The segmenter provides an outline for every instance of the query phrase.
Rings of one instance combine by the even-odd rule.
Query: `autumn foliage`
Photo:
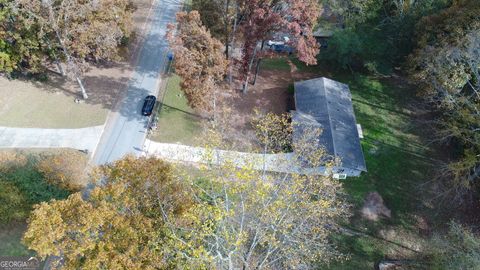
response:
[[[475,0],[454,1],[452,6],[436,14],[424,17],[417,25],[416,34],[417,46],[409,58],[409,71],[411,78],[419,87],[419,92],[435,111],[435,119],[431,122],[437,129],[432,135],[432,140],[442,142],[446,145],[455,145],[456,151],[455,158],[439,166],[438,174],[443,181],[445,195],[452,195],[449,203],[463,204],[468,201],[472,192],[478,192],[479,186],[477,181],[480,177],[480,139],[479,135],[480,123],[479,111],[480,107],[480,22],[479,18],[480,8],[479,2]]]
[[[257,111],[256,110],[256,114],[251,124],[252,124],[257,138],[264,148],[264,152],[292,152],[292,144],[293,128],[291,122],[291,115],[286,113],[279,115],[272,113],[262,114]]]
[[[55,53],[82,62],[89,59],[96,60],[113,60],[118,59],[118,47],[123,37],[128,37],[132,30],[132,11],[127,0],[95,0],[82,1],[74,0],[52,1],[40,1],[14,0],[15,10],[17,10],[16,16],[24,21],[26,27],[32,27],[41,29],[36,36],[29,37],[39,39],[46,56],[52,56],[56,51],[47,51],[56,48],[60,49]],[[60,57],[61,60],[70,60]]]
[[[206,180],[200,184],[202,197],[211,202],[223,214],[217,219],[216,228],[211,237],[205,238],[205,245],[210,252],[216,269],[316,269],[316,263],[323,263],[346,258],[329,239],[332,234],[339,231],[339,221],[349,217],[350,210],[340,183],[329,176],[317,175],[303,175],[295,172],[277,173],[257,169],[265,160],[252,158],[240,167],[236,160],[225,158],[220,166],[215,160],[216,155],[214,149],[211,155],[212,163],[202,168],[202,175]],[[260,130],[271,131],[271,124],[280,119],[288,119],[287,116],[270,116],[258,123]],[[313,160],[323,160],[324,151],[309,151],[306,146],[304,151],[299,154]],[[302,165],[305,160],[293,156],[284,161],[292,168]],[[262,142],[270,145],[269,136],[264,136]],[[211,137],[216,137],[213,129]],[[333,165],[323,163],[324,167]]]
[[[24,155],[19,153],[15,151],[4,151],[0,152],[0,173],[6,173],[12,170],[13,169],[24,166],[27,164],[27,159]]]
[[[213,110],[215,106],[216,92],[217,85],[224,77],[227,63],[222,52],[222,44],[217,39],[213,38],[208,30],[202,25],[198,11],[193,11],[188,13],[183,12],[177,13],[178,28],[175,33],[175,26],[170,24],[167,36],[171,46],[175,54],[175,71],[182,79],[181,87],[184,92],[190,106],[195,109],[208,112]]]
[[[42,173],[46,181],[51,184],[70,191],[78,191],[82,188],[86,181],[86,171],[85,173],[86,160],[85,156],[77,151],[62,151],[55,154],[45,155],[37,164],[37,170]]]
[[[81,80],[83,73],[88,70],[90,62],[120,60],[119,47],[129,37],[132,30],[132,7],[129,0],[64,0],[60,1],[50,0],[37,1],[25,0],[0,0],[0,72],[10,73],[16,71],[35,73],[46,73],[48,64],[55,64],[62,76],[66,75],[79,83],[84,98],[89,98]]]
[[[255,48],[259,45],[260,42],[272,39],[275,34],[282,34],[289,37],[290,40],[288,45],[296,49],[299,60],[309,65],[313,65],[317,63],[316,56],[319,52],[319,46],[312,34],[313,29],[320,14],[320,9],[318,1],[312,0],[289,0],[277,1],[243,0],[238,2],[240,3],[242,20],[239,26],[240,33],[242,37],[242,57],[240,62],[242,75],[247,78],[250,71],[251,62],[256,56]]]
[[[29,207],[24,193],[23,193],[12,183],[0,178],[0,225],[10,222],[10,221],[21,220],[28,216]]]
[[[203,209],[194,204],[187,185],[181,182],[174,174],[173,167],[163,161],[153,158],[142,158],[126,157],[124,159],[99,169],[94,179],[103,179],[102,184],[91,191],[88,199],[83,198],[80,193],[76,193],[65,199],[38,204],[30,217],[28,229],[24,236],[25,244],[43,258],[50,256],[62,256],[64,261],[61,269],[167,269],[182,268],[187,257],[191,263],[197,258],[208,258],[201,249],[196,249],[195,237],[201,236],[201,229],[194,235],[189,234],[190,227],[199,227],[203,220],[191,218],[200,215],[195,213]],[[54,262],[54,268],[58,267]]]
[[[330,243],[329,234],[338,230],[337,220],[348,217],[349,208],[341,192],[340,183],[328,177],[318,176],[309,177],[296,174],[268,174],[253,170],[249,166],[239,169],[228,162],[221,166],[203,166],[194,174],[193,169],[183,170],[155,158],[136,158],[130,156],[99,169],[93,179],[101,179],[101,184],[91,190],[87,199],[77,192],[64,200],[55,200],[37,205],[30,218],[23,242],[41,257],[54,256],[63,257],[62,269],[283,269],[313,268],[315,262],[324,262],[345,257]]]
[[[28,217],[33,205],[42,201],[46,201],[55,198],[65,198],[69,193],[55,185],[52,185],[46,181],[41,173],[39,173],[36,166],[41,159],[41,157],[32,153],[15,150],[4,150],[0,152],[0,225],[14,221],[23,221]]]

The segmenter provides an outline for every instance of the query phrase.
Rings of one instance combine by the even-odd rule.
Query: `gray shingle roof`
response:
[[[323,145],[329,154],[339,157],[342,163],[342,167],[364,171],[366,171],[366,167],[363,152],[361,146],[359,137],[349,89],[347,85],[324,77],[303,81],[295,82],[295,98],[296,112],[293,113],[292,117],[294,124],[294,138],[299,136],[302,131],[302,125],[311,124],[319,125],[323,130],[319,140],[319,144]]]

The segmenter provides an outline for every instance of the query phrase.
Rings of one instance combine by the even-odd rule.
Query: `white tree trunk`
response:
[[[247,73],[246,78],[243,84],[242,93],[246,94],[248,90],[248,86],[249,82],[248,84],[249,79],[249,75]]]
[[[81,90],[83,99],[88,99],[88,96],[82,82],[78,73],[78,68],[72,59],[62,38],[58,25],[57,25],[53,15],[53,9],[51,5],[51,3],[49,3],[49,15],[50,21],[54,27],[55,33],[59,43],[61,46],[66,58],[67,58],[67,65],[70,65],[70,67],[73,71],[73,75],[77,81]]]
[[[80,88],[81,88],[83,99],[88,99],[88,96],[81,80],[80,77],[76,76],[76,79],[78,83]]]
[[[62,66],[61,67],[61,63],[57,60],[55,60],[55,63],[59,72],[62,76],[65,76],[66,74]]]

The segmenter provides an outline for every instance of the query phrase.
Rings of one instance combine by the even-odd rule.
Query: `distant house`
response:
[[[343,18],[334,13],[328,5],[324,4],[322,6],[322,11],[317,25],[313,31],[312,35],[317,41],[322,48],[328,48],[328,40],[333,36],[334,32],[340,29],[344,28]]]
[[[329,26],[320,26],[315,29],[312,34],[313,37],[318,38],[329,38],[333,36],[335,30],[336,30],[335,26],[327,25]]]
[[[312,35],[317,41],[321,48],[327,48],[328,46],[328,42],[335,32],[340,30],[344,28],[344,25],[341,23],[321,22],[323,23],[319,24],[313,32]]]
[[[328,40],[333,36],[334,30],[330,29],[332,28],[322,27],[318,27],[312,34],[312,35],[317,41],[321,48],[327,48],[328,46]]]
[[[330,155],[340,158],[341,164],[333,169],[334,176],[341,178],[348,176],[358,176],[363,172],[367,171],[363,153],[360,142],[360,138],[352,105],[351,94],[347,85],[324,77],[303,81],[295,82],[295,106],[296,110],[292,112],[292,119],[294,130],[294,140],[299,140],[299,138],[306,138],[305,133],[306,127],[313,126],[321,128],[323,131],[319,137],[314,140],[320,146],[325,147],[326,152]],[[322,171],[326,168],[320,168]]]

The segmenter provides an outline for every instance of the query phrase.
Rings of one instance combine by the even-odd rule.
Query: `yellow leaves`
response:
[[[258,177],[258,174],[252,167],[247,165],[247,166],[244,167],[235,171],[235,180],[238,181],[243,181],[247,182],[250,181],[256,177]]]
[[[0,154],[0,173],[3,173],[9,171],[14,168],[17,167],[21,167],[26,165],[27,163],[27,159],[25,155],[21,154],[16,151],[1,151]]]
[[[21,220],[25,219],[28,215],[30,210],[28,203],[28,197],[16,186],[12,182],[6,181],[0,177],[0,224],[8,223],[13,220]]]
[[[331,205],[331,203],[329,201],[321,199],[320,202],[321,207],[325,208],[329,208]]]
[[[59,210],[64,206],[62,202],[53,200],[50,204],[44,203],[37,205],[32,213],[28,223],[29,223],[28,229],[24,235],[24,243],[31,249],[37,250],[38,255],[44,258],[48,255],[60,255],[61,247],[56,247],[54,243],[64,238],[66,233],[67,226],[63,222],[63,218]],[[77,198],[72,197],[72,202]]]
[[[287,152],[291,150],[292,146],[292,136],[293,128],[291,124],[291,118],[290,114],[283,114],[279,115],[272,113],[262,114],[258,109],[254,109],[255,115],[252,121],[252,125],[255,131],[257,138],[267,149],[267,151],[278,152]]]
[[[42,173],[46,181],[52,184],[71,191],[77,191],[81,189],[83,184],[85,184],[86,180],[85,168],[86,164],[86,157],[77,151],[69,151],[65,150],[55,154],[43,156],[37,165],[37,170]]]
[[[217,240],[210,245],[215,246],[218,242],[222,242],[222,252],[232,252],[233,256],[244,256],[238,251],[250,248],[252,244],[252,239],[256,237],[259,245],[264,249],[255,249],[252,255],[255,259],[245,262],[251,266],[255,265],[254,260],[261,260],[265,255],[264,251],[269,247],[286,256],[274,267],[283,268],[279,265],[288,265],[293,267],[297,264],[311,262],[315,257],[325,261],[330,259],[335,250],[328,242],[330,228],[334,227],[337,220],[348,216],[348,208],[346,202],[336,194],[342,187],[328,178],[320,176],[305,176],[293,174],[263,173],[253,170],[252,164],[256,161],[251,161],[250,166],[240,169],[228,164],[219,168],[211,168],[217,173],[214,181],[221,184],[223,188],[216,195],[223,199],[216,200],[216,204],[223,210],[222,214],[216,222],[215,230],[212,232]]]
[[[260,173],[251,166],[241,169],[235,168],[232,163],[225,166],[210,167],[206,177],[193,185],[185,178],[179,179],[167,163],[157,159],[128,157],[111,165],[101,168],[98,172],[105,182],[93,190],[88,200],[83,200],[79,193],[71,195],[68,199],[41,204],[33,211],[25,237],[26,244],[43,256],[62,253],[66,260],[65,269],[91,268],[169,269],[210,269],[213,262],[218,264],[217,251],[224,256],[231,255],[235,262],[234,267],[241,267],[238,263],[244,251],[252,245],[252,239],[257,238],[258,246],[254,248],[251,263],[265,255],[264,250],[269,247],[300,261],[305,261],[321,251],[328,239],[327,225],[335,224],[336,218],[345,217],[345,208],[331,209],[340,204],[334,194],[340,188],[319,177],[311,178],[295,175]]]
[[[38,252],[39,256],[57,255],[62,254],[65,260],[64,269],[96,269],[100,268],[113,269],[151,269],[182,268],[196,268],[195,264],[206,266],[208,262],[207,252],[201,244],[204,238],[212,234],[218,221],[223,219],[224,213],[217,208],[206,203],[193,202],[190,188],[173,175],[172,167],[165,162],[154,158],[142,158],[126,157],[125,159],[97,170],[97,175],[104,179],[102,185],[94,188],[88,200],[83,200],[80,193],[73,194],[65,200],[43,203],[33,211],[24,240],[28,247]],[[193,261],[187,258],[198,257]]]
[[[105,202],[101,202],[95,206],[81,198],[81,194],[77,193],[72,195],[66,200],[43,203],[36,208],[32,214],[24,240],[27,245],[38,252],[40,256],[55,255],[63,254],[66,261],[67,269],[72,269],[67,266],[79,265],[80,260],[86,259],[85,263],[90,263],[100,257],[111,259],[112,252],[125,252],[130,258],[134,258],[133,254],[137,254],[141,238],[139,234],[145,231],[151,230],[151,222],[141,216],[135,215],[129,217],[118,212],[115,206]],[[116,258],[128,265],[128,260],[121,259],[119,254]],[[102,262],[109,264],[110,260]]]

